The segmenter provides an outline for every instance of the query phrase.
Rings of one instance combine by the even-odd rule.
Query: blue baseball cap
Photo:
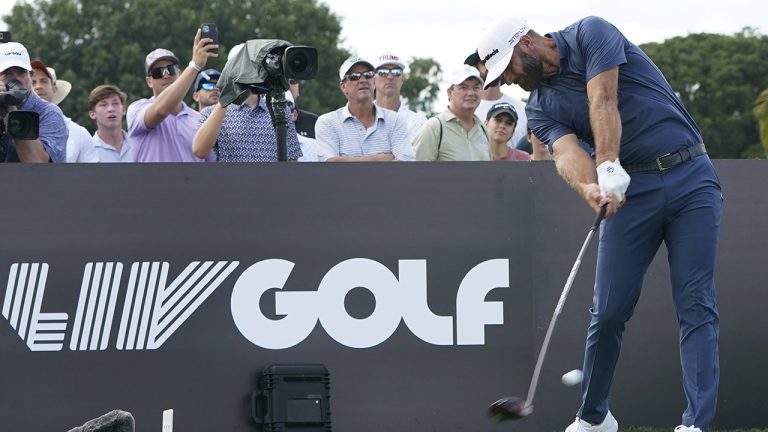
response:
[[[198,74],[195,80],[194,87],[194,91],[199,91],[203,84],[210,82],[214,79],[218,81],[221,75],[221,72],[215,69],[207,69],[198,73]]]

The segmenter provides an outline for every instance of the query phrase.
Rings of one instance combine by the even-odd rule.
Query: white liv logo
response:
[[[199,307],[239,265],[237,261],[201,262],[192,262],[168,285],[169,264],[165,262],[138,262],[132,264],[115,347],[120,350],[158,349]],[[49,267],[47,263],[18,263],[11,266],[1,313],[32,351],[61,351],[67,331],[69,315],[65,313],[52,313],[42,312]],[[69,346],[71,351],[88,351],[105,350],[109,342],[123,270],[123,263],[88,263],[85,268]]]
[[[320,283],[317,291],[279,291],[275,293],[275,313],[284,316],[281,320],[268,319],[261,311],[259,305],[262,294],[271,289],[282,290],[295,264],[289,261],[276,259],[261,261],[248,268],[237,280],[231,298],[231,310],[236,326],[247,339],[256,345],[271,349],[285,349],[301,343],[313,330],[318,320],[329,336],[343,345],[355,348],[368,348],[382,343],[392,335],[402,319],[410,330],[423,341],[437,345],[454,345],[453,317],[433,315],[427,304],[426,260],[399,260],[399,279],[385,266],[373,260],[357,258],[342,262],[330,269]],[[485,302],[486,294],[496,288],[509,288],[509,265],[507,259],[494,259],[480,263],[467,273],[459,286],[456,302],[456,345],[484,345],[485,324],[503,324],[503,304],[499,302]],[[357,319],[349,315],[344,306],[344,298],[353,288],[363,287],[373,294],[376,304],[373,313],[365,319]]]

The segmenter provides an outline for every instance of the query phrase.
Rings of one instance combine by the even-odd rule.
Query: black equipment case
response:
[[[330,414],[330,381],[329,372],[326,367],[320,364],[275,364],[262,369],[258,379],[259,390],[252,393],[251,401],[252,418],[262,432],[278,432],[282,431],[301,432],[332,432]]]

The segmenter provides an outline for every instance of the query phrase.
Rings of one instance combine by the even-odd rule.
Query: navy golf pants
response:
[[[586,342],[582,387],[582,404],[576,416],[592,422],[602,422],[608,411],[608,395],[622,344],[622,334],[638,300],[644,276],[662,241],[667,245],[671,277],[672,292],[680,329],[680,356],[683,374],[683,385],[688,406],[682,417],[682,424],[695,426],[706,432],[715,414],[719,374],[718,347],[719,323],[713,274],[717,249],[722,206],[722,196],[718,178],[708,157],[702,156],[663,172],[632,173],[625,205],[613,216],[603,221],[601,226],[593,304]]]

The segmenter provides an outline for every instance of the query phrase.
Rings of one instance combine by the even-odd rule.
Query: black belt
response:
[[[682,163],[707,153],[706,149],[704,144],[699,144],[684,149],[674,153],[670,153],[663,155],[651,162],[638,164],[629,165],[623,167],[627,173],[646,171],[657,171],[661,172],[674,167]]]

